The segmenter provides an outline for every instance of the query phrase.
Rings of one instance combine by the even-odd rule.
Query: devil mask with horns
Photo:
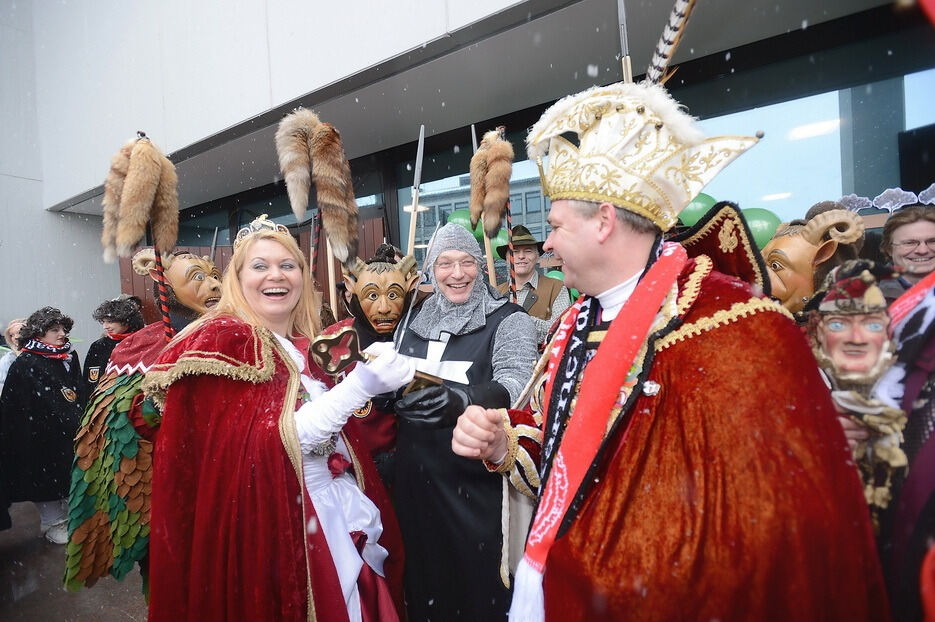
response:
[[[374,257],[365,262],[359,259],[350,267],[350,274],[345,276],[345,283],[351,296],[350,309],[360,325],[369,328],[381,338],[387,338],[393,334],[418,279],[415,259],[411,256],[400,257],[401,253],[393,245],[383,244],[377,250]]]

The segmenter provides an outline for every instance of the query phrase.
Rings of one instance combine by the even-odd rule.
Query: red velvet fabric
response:
[[[228,317],[209,322],[161,354],[157,370],[169,369],[180,360],[243,361],[260,367],[275,366],[271,380],[256,384],[220,375],[189,375],[175,381],[167,390],[162,422],[155,446],[150,554],[150,621],[163,622],[186,620],[307,620],[311,587],[316,620],[347,620],[346,609],[333,562],[301,477],[288,456],[278,429],[291,372],[274,348],[270,360],[261,360],[257,333],[247,325]],[[365,490],[368,494],[380,484],[365,452],[359,452],[353,439],[346,439],[364,473]],[[391,557],[401,554],[393,544],[400,541],[393,517],[383,522]],[[376,502],[382,512],[392,512],[386,503]]]
[[[544,582],[547,621],[652,620],[888,620],[889,614],[866,505],[834,408],[802,335],[793,322],[774,312],[760,312],[740,317],[657,353],[648,378],[661,386],[656,395],[641,394],[630,411],[631,417],[606,442],[594,484],[570,529],[556,541],[546,564]],[[683,319],[686,325],[750,298],[750,287],[717,272],[704,279],[699,297]]]

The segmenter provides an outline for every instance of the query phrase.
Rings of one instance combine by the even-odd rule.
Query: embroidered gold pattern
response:
[[[701,137],[686,141],[664,121],[678,115],[679,123],[690,124],[691,120],[665,95],[639,85],[619,84],[591,90],[556,104],[531,131],[527,141],[541,149],[548,142],[548,172],[539,167],[544,191],[552,200],[573,199],[610,203],[648,218],[665,231],[674,225],[680,212],[720,170],[757,142],[756,138],[739,136]],[[579,136],[579,147],[561,136],[570,131]]]
[[[722,252],[727,253],[732,253],[737,247],[739,243],[737,239],[736,230],[735,232],[736,225],[733,220],[728,220],[718,234],[719,247]]]
[[[190,350],[183,353],[175,363],[154,365],[146,375],[142,384],[143,391],[161,410],[165,402],[165,394],[171,384],[187,375],[215,375],[258,384],[268,381],[273,375],[275,367],[272,355],[274,339],[268,329],[254,326],[252,345],[253,349],[252,358],[258,363],[254,365],[240,361],[233,357],[217,352]]]
[[[501,408],[499,412],[503,421],[503,425],[507,440],[507,451],[506,456],[501,464],[497,465],[489,460],[482,461],[489,472],[509,473],[515,464],[519,447],[518,442],[518,434],[511,424],[510,418],[507,409]]]
[[[745,302],[734,303],[729,309],[716,311],[713,315],[698,320],[689,324],[684,325],[656,342],[655,347],[656,352],[661,351],[680,341],[691,338],[707,331],[759,312],[778,312],[793,321],[792,314],[779,305],[767,299],[752,298]]]
[[[683,315],[694,302],[699,294],[702,280],[709,275],[713,268],[713,262],[707,255],[700,255],[695,258],[695,266],[693,272],[688,278],[679,297],[677,305],[677,312],[679,316]]]
[[[730,229],[737,235],[738,243],[742,243],[743,249],[750,265],[754,271],[756,283],[762,287],[764,283],[764,276],[756,259],[758,254],[753,250],[748,236],[741,234],[742,228],[739,222],[735,220],[736,212],[728,207],[724,207],[707,222],[703,228],[690,237],[680,242],[688,248],[694,242],[704,238],[714,230],[722,228],[722,221],[729,218],[728,222],[734,222]],[[723,241],[719,236],[719,245],[723,245]],[[721,251],[728,252],[722,246]],[[728,226],[725,222],[723,227]]]

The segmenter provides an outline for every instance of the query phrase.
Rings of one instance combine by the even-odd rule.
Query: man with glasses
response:
[[[400,418],[397,440],[394,500],[406,551],[406,595],[409,620],[504,620],[509,606],[509,593],[501,577],[501,517],[503,492],[501,476],[488,470],[483,463],[456,456],[451,449],[453,429],[458,416],[472,403],[488,408],[506,408],[515,401],[532,374],[537,352],[534,325],[522,308],[499,296],[487,284],[482,271],[482,253],[474,237],[464,227],[450,223],[438,230],[429,246],[424,268],[436,290],[415,312],[409,326],[403,326],[400,353],[437,362],[469,361],[468,385],[450,382],[410,392],[397,400],[396,411]]]
[[[921,204],[903,208],[896,212],[887,220],[883,230],[882,250],[891,258],[894,266],[902,272],[898,278],[882,281],[881,287],[888,304],[935,269],[935,206],[926,206]]]

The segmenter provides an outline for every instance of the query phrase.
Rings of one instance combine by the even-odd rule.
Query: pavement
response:
[[[109,576],[100,580],[92,587],[76,592],[68,592],[63,585],[65,546],[51,543],[39,535],[39,515],[33,503],[16,503],[10,509],[13,525],[11,529],[0,532],[0,620],[7,622],[29,621],[44,622],[141,622],[146,620],[147,608],[141,589],[141,578],[137,569],[132,571],[120,582]]]

